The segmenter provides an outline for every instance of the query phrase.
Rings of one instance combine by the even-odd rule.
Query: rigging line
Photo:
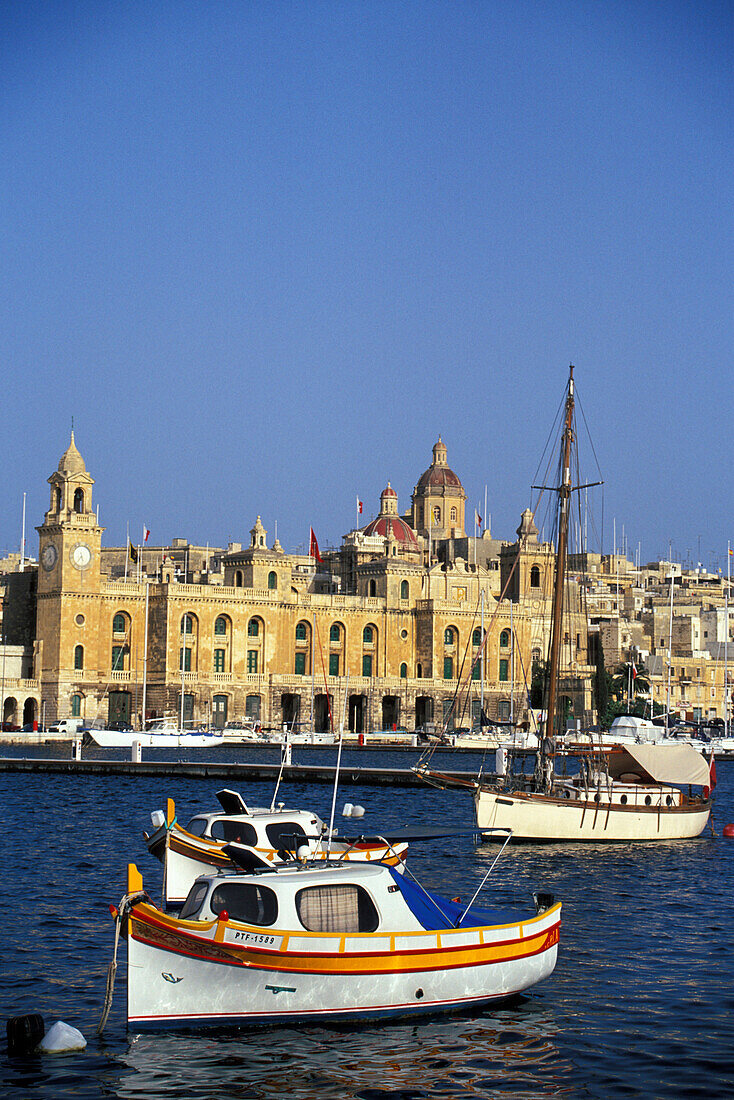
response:
[[[598,470],[599,476],[603,478],[603,476],[599,462],[596,453],[593,442],[584,411],[583,406],[578,396],[578,390],[576,390],[575,397],[576,404],[580,410],[593,456]]]
[[[480,605],[480,600],[478,600],[467,636],[467,641],[462,660],[461,665],[458,671],[457,684],[451,704],[447,713],[444,717],[444,725],[443,732],[445,733],[459,694],[463,687],[462,680],[464,666],[474,625],[476,619],[477,611]],[[467,685],[466,690],[467,694],[465,704],[460,716],[462,719],[466,711],[466,706],[468,701],[471,681],[471,669],[470,674],[467,680]],[[473,669],[475,661],[473,662],[472,667]]]
[[[316,634],[316,638],[319,648],[319,652],[324,680],[330,731],[333,735],[334,730],[330,696],[328,686],[324,661],[323,650],[320,640],[318,621],[314,619]],[[313,731],[315,734],[315,715],[313,715],[312,720],[314,727]]]

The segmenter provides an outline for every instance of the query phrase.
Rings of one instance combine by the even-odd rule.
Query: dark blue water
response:
[[[422,1022],[365,1028],[147,1035],[128,1034],[124,1024],[125,954],[121,947],[114,1004],[103,1038],[96,1037],[114,930],[107,907],[124,893],[127,861],[136,861],[154,898],[160,889],[161,867],[147,853],[141,835],[152,811],[174,796],[181,815],[215,805],[216,781],[0,774],[3,838],[0,883],[0,1000],[3,1030],[8,1016],[41,1011],[48,1026],[59,1018],[79,1028],[89,1041],[85,1052],[10,1060],[1,1050],[0,1095],[16,1097],[209,1097],[390,1100],[484,1097],[728,1096],[734,1092],[734,841],[706,834],[699,840],[652,846],[515,847],[507,851],[493,875],[483,903],[528,902],[534,889],[549,890],[565,903],[559,961],[554,975],[523,999],[494,1011]],[[424,789],[344,787],[337,803],[358,802],[368,809],[363,824],[384,827],[406,824],[472,826],[472,803],[465,794]],[[411,867],[427,887],[469,898],[494,857],[495,848],[473,846],[469,838],[411,850]],[[286,801],[313,809],[329,819],[331,788],[290,784],[282,790]],[[715,827],[734,821],[734,764],[720,764]],[[411,756],[361,751],[357,758],[367,765],[407,767]],[[270,784],[239,784],[247,802],[268,804],[272,793]],[[333,751],[295,750],[296,762],[333,761]],[[215,759],[247,759],[245,750],[222,747]],[[52,755],[45,745],[35,755]]]

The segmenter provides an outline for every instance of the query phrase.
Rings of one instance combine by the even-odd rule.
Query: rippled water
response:
[[[141,841],[150,813],[172,795],[181,813],[214,806],[217,783],[205,780],[0,774],[4,843],[0,898],[3,932],[0,965],[2,1017],[41,1011],[48,1026],[59,1018],[79,1028],[89,1041],[85,1052],[10,1060],[3,1047],[0,1095],[16,1097],[209,1097],[392,1100],[486,1097],[728,1096],[734,1092],[734,898],[732,888],[734,841],[705,834],[700,840],[651,846],[516,846],[508,850],[492,876],[485,903],[527,902],[535,889],[551,890],[564,904],[559,961],[554,975],[523,998],[492,1011],[415,1023],[351,1028],[129,1035],[124,1024],[125,960],[122,947],[113,1007],[104,1037],[96,1038],[114,929],[106,906],[123,895],[127,860],[137,861],[152,897],[160,890],[161,870]],[[366,806],[365,825],[444,824],[472,826],[472,804],[465,794],[416,789],[348,787],[339,798]],[[478,885],[496,852],[465,839],[411,850],[411,867],[427,887],[468,897]],[[288,784],[282,796],[328,817],[332,791],[323,785]],[[734,820],[734,763],[719,766],[715,828]],[[406,754],[359,753],[360,761],[377,766],[408,766]],[[247,801],[270,803],[271,787],[260,783],[239,784]],[[239,758],[243,751],[222,747],[216,759]],[[307,749],[297,760],[330,759]]]

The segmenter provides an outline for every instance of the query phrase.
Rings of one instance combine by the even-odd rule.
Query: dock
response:
[[[232,781],[271,782],[277,779],[282,767],[277,763],[200,762],[128,760],[4,758],[0,759],[0,772],[21,774],[40,773],[80,776],[142,776],[146,777],[204,779]],[[427,787],[426,781],[410,769],[341,766],[339,773],[339,784],[349,786],[366,786]],[[333,784],[336,770],[333,766],[293,764],[283,767],[282,778],[292,782]],[[476,773],[445,771],[447,775],[471,781]]]

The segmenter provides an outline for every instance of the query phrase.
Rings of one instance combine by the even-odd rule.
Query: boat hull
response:
[[[149,906],[139,906],[131,915],[128,936],[128,1026],[133,1030],[340,1022],[414,1016],[478,1007],[518,994],[550,975],[556,964],[560,922],[560,904],[540,916],[511,926],[418,933],[328,936],[241,926],[222,929],[219,921],[204,935],[193,934],[171,919]]]
[[[224,743],[224,737],[219,735],[200,734],[150,733],[142,731],[124,732],[91,729],[87,731],[92,739],[99,747],[130,748],[137,741],[143,748],[158,747],[189,748],[216,747]]]
[[[512,830],[513,841],[563,842],[658,841],[694,838],[703,832],[710,814],[710,802],[695,802],[672,806],[621,805],[613,802],[594,802],[583,799],[569,800],[522,792],[502,792],[479,787],[474,796],[477,826],[481,830],[495,828]]]

